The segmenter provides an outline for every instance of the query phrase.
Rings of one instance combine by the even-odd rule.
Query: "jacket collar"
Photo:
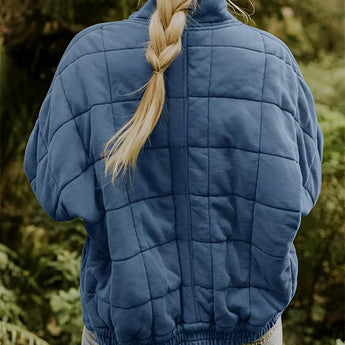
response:
[[[222,22],[226,20],[231,20],[236,22],[240,22],[227,10],[227,0],[198,0],[197,10],[188,19],[188,25],[194,26],[199,24],[197,23],[217,23]],[[128,19],[132,19],[137,18],[145,21],[149,21],[151,15],[156,8],[156,0],[148,0],[138,11],[134,12],[130,15]]]

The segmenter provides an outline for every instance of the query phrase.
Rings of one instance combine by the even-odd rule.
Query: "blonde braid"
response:
[[[198,0],[156,0],[157,7],[150,17],[149,30],[150,41],[145,42],[146,47],[146,58],[152,66],[153,70],[152,76],[148,82],[138,90],[131,93],[134,93],[146,87],[146,89],[140,102],[134,114],[131,118],[113,137],[109,139],[100,155],[105,157],[105,175],[110,169],[112,172],[112,177],[111,181],[114,182],[122,168],[124,176],[128,166],[132,166],[134,172],[135,171],[137,158],[142,148],[158,121],[162,112],[165,100],[165,86],[164,73],[171,64],[178,56],[182,50],[182,35],[189,15],[193,14],[197,10]],[[226,0],[232,10],[238,10],[244,17],[247,13],[230,0]],[[115,142],[113,146],[109,149],[113,142]],[[189,10],[191,6],[192,11]]]
[[[105,175],[110,169],[112,172],[112,183],[123,167],[123,176],[126,169],[130,164],[135,172],[136,166],[136,161],[140,151],[157,123],[161,114],[165,100],[165,88],[164,73],[166,70],[182,51],[182,46],[181,39],[186,23],[188,15],[189,7],[193,2],[195,11],[197,4],[197,0],[156,0],[157,8],[150,17],[149,30],[150,41],[146,42],[146,57],[153,69],[152,78],[141,88],[146,88],[142,98],[132,118],[106,143],[103,151],[100,155],[105,157]],[[110,150],[109,147],[116,139],[116,141]]]

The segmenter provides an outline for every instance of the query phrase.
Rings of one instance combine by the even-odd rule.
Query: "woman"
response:
[[[289,49],[278,39],[266,32],[243,24],[227,10],[228,0],[150,0],[126,20],[97,24],[82,31],[72,40],[61,60],[27,145],[24,161],[24,168],[36,197],[49,216],[60,222],[81,217],[88,232],[81,258],[80,288],[84,327],[82,344],[114,345],[119,343],[175,345],[185,343],[224,345],[255,344],[282,345],[281,316],[295,294],[297,278],[297,259],[293,241],[303,216],[307,215],[315,205],[320,192],[323,137],[315,111],[313,97]],[[128,168],[132,168],[134,175],[127,179]]]

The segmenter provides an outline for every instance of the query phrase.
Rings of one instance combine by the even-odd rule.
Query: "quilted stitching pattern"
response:
[[[216,342],[236,345],[256,340],[269,330],[290,302],[296,290],[297,260],[293,242],[302,217],[310,212],[320,194],[323,136],[316,117],[313,98],[289,49],[279,40],[266,32],[246,26],[227,13],[221,1],[203,0],[197,21],[192,18],[182,36],[183,52],[165,73],[167,98],[161,118],[139,156],[133,188],[120,179],[114,186],[104,176],[104,162],[99,156],[103,144],[129,120],[141,98],[141,94],[128,95],[151,78],[152,69],[143,56],[143,42],[148,41],[147,20],[156,3],[149,0],[142,9],[123,21],[97,24],[82,31],[73,39],[61,60],[28,142],[25,154],[24,168],[37,199],[48,215],[59,221],[82,217],[88,234],[82,256],[80,288],[85,326],[95,332],[100,344],[165,342],[173,345],[197,340],[208,344],[206,339],[216,338]]]

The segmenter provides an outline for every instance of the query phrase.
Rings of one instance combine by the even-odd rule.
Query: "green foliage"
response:
[[[306,61],[311,61],[316,59],[324,52],[332,53],[340,57],[344,55],[345,48],[344,31],[344,19],[345,9],[343,0],[329,0],[326,2],[322,0],[306,0],[302,1],[296,0],[273,1],[269,0],[253,0],[255,8],[255,14],[252,16],[257,26],[266,30],[274,34],[287,43],[297,58]],[[249,0],[240,0],[236,1],[250,12],[253,10],[248,5]]]
[[[33,291],[38,292],[37,285],[35,281],[29,276],[28,272],[16,264],[18,257],[16,253],[4,245],[0,244],[0,315],[6,316],[8,320],[17,324],[22,325],[23,312],[21,306],[21,299],[18,293],[18,286],[25,286],[28,292]]]
[[[59,326],[59,328],[54,330],[60,332],[63,330],[65,333],[65,338],[68,334],[69,339],[68,343],[75,344],[80,344],[81,340],[81,327],[82,323],[81,308],[80,294],[79,289],[73,287],[66,291],[62,290],[52,292],[50,296],[50,305],[52,310],[57,317],[57,323]]]
[[[344,242],[345,230],[344,212],[345,198],[345,153],[344,149],[345,135],[345,109],[343,96],[345,89],[344,81],[345,73],[343,63],[333,56],[323,55],[318,59],[308,64],[300,64],[301,70],[314,95],[318,117],[324,136],[324,147],[322,167],[323,172],[321,192],[316,206],[308,216],[302,220],[301,227],[295,241],[300,266],[299,270],[298,289],[295,297],[287,312],[288,319],[285,323],[286,333],[294,333],[287,345],[298,343],[317,345],[330,344],[332,339],[343,337],[344,311],[344,304],[339,302],[344,300],[344,282],[345,260]]]
[[[43,266],[45,271],[48,271],[52,273],[50,278],[45,280],[43,284],[45,286],[66,286],[76,285],[79,283],[78,279],[80,267],[80,258],[79,253],[75,252],[70,253],[69,251],[60,248],[56,248],[52,256],[48,257],[42,257],[39,264]],[[55,247],[51,246],[51,250]]]
[[[333,344],[330,345],[345,345],[345,344],[342,340],[341,342],[341,339],[338,339],[332,342]]]
[[[17,300],[17,296],[15,292],[15,291],[8,289],[1,285],[0,286],[0,311],[1,315],[6,315],[8,319],[15,320],[12,322],[16,322],[18,324],[22,325],[21,318],[23,316],[23,312]]]
[[[20,233],[22,240],[18,245],[17,252],[4,245],[0,244],[0,314],[6,322],[4,327],[0,329],[0,337],[6,340],[5,344],[17,344],[11,335],[15,325],[20,326],[16,331],[25,340],[31,333],[26,328],[38,334],[40,338],[48,340],[50,344],[64,344],[79,345],[81,340],[82,324],[79,285],[80,255],[85,238],[85,229],[80,218],[64,224],[57,224],[46,215],[41,215],[47,219],[37,223],[44,223],[48,224],[46,228],[34,225],[23,226]],[[32,344],[43,344],[38,341],[31,337]],[[53,227],[54,232],[49,228]]]
[[[9,323],[5,321],[0,320],[0,343],[4,345],[49,345],[48,343],[34,334],[21,327]]]

